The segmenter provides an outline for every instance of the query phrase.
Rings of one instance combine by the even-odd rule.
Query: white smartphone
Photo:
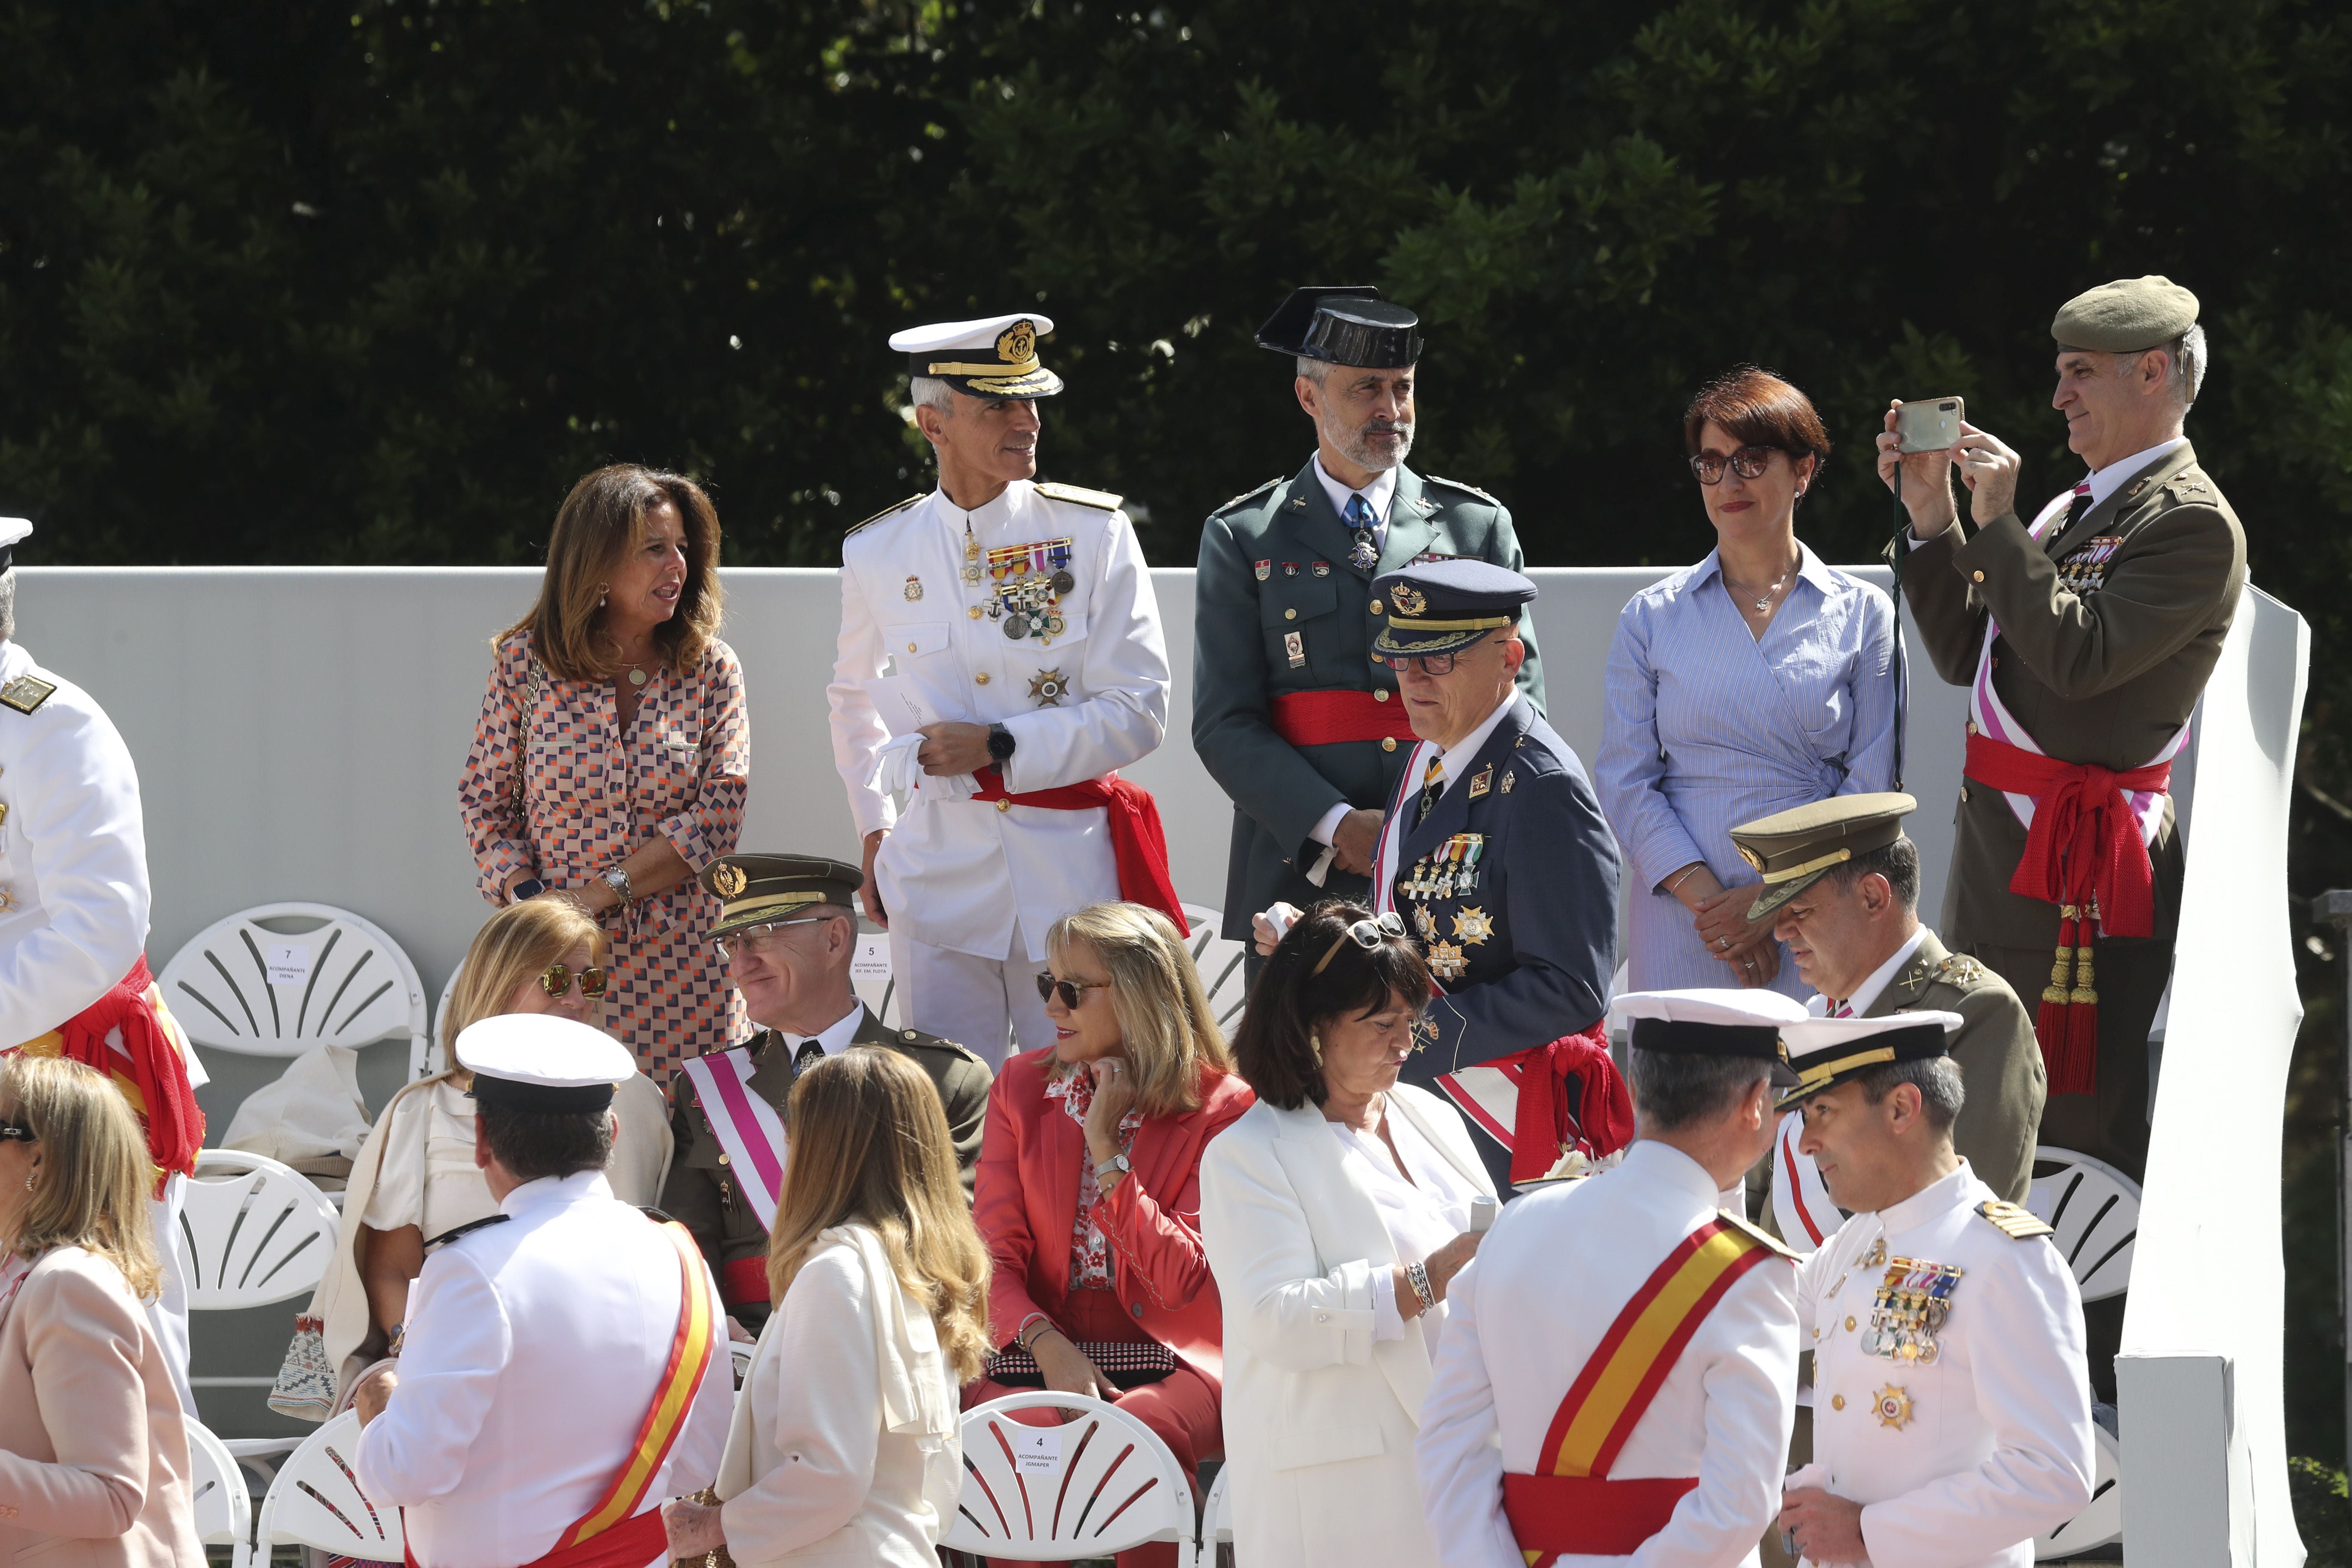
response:
[[[1470,1231],[1475,1234],[1482,1234],[1491,1228],[1497,1215],[1499,1204],[1495,1198],[1480,1194],[1473,1197],[1470,1205]]]
[[[1908,401],[1900,405],[1896,412],[1899,453],[1913,453],[1947,450],[1959,440],[1964,412],[1964,399],[1955,396]]]

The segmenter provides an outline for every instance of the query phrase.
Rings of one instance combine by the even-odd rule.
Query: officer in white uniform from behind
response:
[[[1769,1236],[1717,1205],[1771,1145],[1775,1085],[1790,1086],[1780,1032],[1804,1016],[1798,1002],[1768,990],[1629,994],[1618,1010],[1633,1019],[1628,1062],[1639,1131],[1622,1164],[1598,1174],[1553,1184],[1506,1206],[1474,1260],[1449,1286],[1450,1313],[1421,1418],[1415,1453],[1431,1532],[1448,1568],[1549,1568],[1554,1562],[1640,1562],[1647,1568],[1722,1568],[1752,1562],[1776,1509],[1792,1422],[1798,1348],[1795,1260]]]
[[[355,1456],[356,1480],[374,1503],[403,1507],[409,1560],[420,1568],[575,1568],[587,1563],[652,1564],[667,1560],[659,1504],[714,1481],[732,1415],[732,1368],[718,1289],[690,1235],[614,1198],[604,1173],[616,1123],[609,1108],[614,1087],[635,1070],[630,1052],[594,1027],[550,1015],[509,1015],[476,1022],[457,1037],[456,1056],[473,1074],[478,1110],[476,1156],[501,1213],[440,1239],[412,1290],[399,1368],[371,1374],[354,1392],[364,1429]]]
[[[1801,1086],[1783,1101],[1803,1105],[1802,1152],[1814,1159],[1834,1203],[1853,1214],[1801,1268],[1798,1293],[1803,1343],[1815,1356],[1811,1463],[1789,1476],[1781,1527],[1803,1562],[1825,1565],[1867,1562],[1906,1568],[2031,1568],[2034,1540],[2088,1504],[2095,1451],[2082,1313],[2075,1279],[2039,1219],[1997,1196],[1952,1150],[1951,1129],[1964,1099],[1960,1074],[1946,1052],[1960,1015],[1923,1010],[1882,1017],[1809,1020],[1788,1033]]]
[[[996,1070],[1006,1057],[1008,1028],[1025,1051],[1053,1043],[1035,982],[1052,921],[1089,902],[1140,895],[1120,804],[1106,810],[1099,780],[1154,751],[1164,735],[1170,674],[1154,590],[1130,521],[1112,494],[1034,480],[1041,426],[1037,402],[1063,387],[1036,354],[1051,319],[1028,314],[950,323],[894,334],[891,350],[907,354],[913,419],[937,453],[940,484],[853,529],[843,545],[843,614],[829,704],[834,753],[864,846],[866,912],[887,928],[906,1025],[972,1048]]]
[[[43,667],[16,639],[14,549],[33,531],[26,519],[0,518],[0,1050],[70,1056],[141,1091],[131,1100],[164,1181],[150,1207],[163,1289],[148,1308],[185,1411],[196,1413],[188,1378],[187,1279],[177,1219],[204,1124],[193,1091],[206,1077],[143,966],[151,900],[139,782],[130,752],[104,710],[81,689]]]

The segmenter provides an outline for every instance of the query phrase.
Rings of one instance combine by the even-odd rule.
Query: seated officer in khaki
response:
[[[1924,1010],[1952,1012],[1963,1020],[1948,1048],[1968,1086],[1967,1102],[1952,1130],[1952,1144],[1982,1181],[2007,1202],[2022,1203],[2027,1197],[2045,1092],[2044,1069],[2030,1015],[2005,980],[1970,957],[1952,954],[1917,916],[1919,853],[1902,827],[1916,803],[1908,795],[1887,793],[1832,797],[1736,827],[1730,835],[1744,858],[1764,875],[1763,890],[1748,913],[1751,921],[1777,912],[1776,935],[1788,945],[1802,979],[1820,993],[1825,1016],[1876,1017]],[[1783,1167],[1791,1159],[1801,1176],[1813,1175],[1793,1136],[1774,1151],[1775,1215],[1787,1207]],[[1818,1218],[1822,1234],[1835,1228],[1839,1217],[1832,1206]],[[1785,1234],[1783,1238],[1808,1251],[1819,1237]]]
[[[675,1153],[660,1205],[691,1230],[719,1278],[732,1328],[756,1332],[771,1311],[766,1269],[769,1226],[781,1188],[782,1114],[801,1067],[857,1046],[901,1051],[925,1071],[940,1090],[968,1198],[981,1144],[992,1075],[982,1058],[963,1047],[915,1030],[886,1028],[855,994],[849,973],[858,937],[853,900],[864,881],[859,867],[821,857],[738,854],[714,859],[700,874],[704,887],[722,900],[721,915],[711,930],[758,1033],[743,1045],[691,1059],[673,1077]]]

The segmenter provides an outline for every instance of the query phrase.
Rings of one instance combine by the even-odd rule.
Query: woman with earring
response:
[[[147,1202],[155,1179],[146,1139],[126,1100],[97,1070],[70,1060],[18,1054],[0,1061],[0,1563],[53,1563],[85,1568],[178,1568],[205,1561],[193,1519],[191,1449],[179,1394],[143,1304],[162,1288]]]
[[[1225,1426],[1236,1560],[1243,1564],[1349,1564],[1352,1568],[1435,1568],[1440,1555],[1424,1522],[1412,1453],[1420,1406],[1444,1322],[1449,1283],[1477,1250],[1472,1205],[1496,1194],[1463,1117],[1437,1095],[1398,1081],[1433,984],[1418,950],[1394,915],[1376,921],[1362,906],[1334,900],[1318,905],[1286,932],[1253,988],[1234,1050],[1257,1103],[1208,1149],[1202,1165],[1202,1230],[1224,1310]]]
[[[719,517],[701,488],[681,476],[618,464],[581,479],[557,513],[537,605],[493,642],[496,656],[459,789],[460,808],[484,898],[497,907],[560,895],[598,918],[612,937],[614,979],[607,1026],[660,1085],[678,1060],[737,1042],[747,1031],[740,1001],[706,935],[719,906],[696,879],[702,866],[736,848],[748,784],[749,735],[740,665],[716,634],[721,616]]]
[[[1188,1476],[1221,1449],[1222,1311],[1199,1228],[1202,1150],[1250,1107],[1252,1091],[1237,1076],[1183,941],[1162,914],[1135,903],[1089,905],[1058,921],[1047,934],[1049,971],[1039,979],[1055,1045],[1011,1058],[991,1089],[973,1214],[992,1254],[991,1337],[999,1350],[983,1378],[965,1388],[965,1408],[1023,1387],[1080,1393],[1119,1404],[1163,1438]],[[1118,1554],[1121,1568],[1163,1568],[1175,1561],[1173,1545],[1158,1543]]]
[[[1717,544],[1705,559],[1633,596],[1622,612],[1607,664],[1602,742],[1593,773],[1604,812],[1626,856],[1633,894],[1626,957],[1632,990],[1768,985],[1801,1000],[1807,994],[1767,921],[1747,921],[1756,879],[1727,837],[1730,826],[1834,795],[1894,789],[1898,700],[1894,658],[1895,611],[1885,593],[1825,564],[1795,536],[1795,511],[1821,476],[1831,447],[1821,418],[1805,394],[1769,371],[1743,364],[1703,387],[1684,416],[1688,461]]]
[[[347,1187],[336,1252],[301,1319],[320,1334],[334,1385],[297,1403],[276,1402],[283,1413],[321,1421],[341,1407],[342,1398],[369,1365],[397,1352],[410,1287],[422,1269],[429,1245],[500,1211],[475,1159],[475,1113],[470,1074],[455,1068],[409,1085],[394,1097],[362,1147]],[[593,918],[567,900],[541,899],[499,910],[481,928],[467,949],[443,1024],[443,1038],[453,1041],[470,1024],[495,1015],[546,1012],[600,1027],[609,984],[604,933]],[[617,1089],[613,1108],[620,1124],[607,1173],[617,1197],[640,1205],[656,1204],[673,1149],[664,1096],[642,1072]]]

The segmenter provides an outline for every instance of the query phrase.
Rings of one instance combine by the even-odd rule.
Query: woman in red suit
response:
[[[1166,1442],[1189,1476],[1221,1451],[1222,1308],[1199,1230],[1201,1155],[1208,1141],[1248,1110],[1255,1095],[1237,1075],[1182,941],[1164,916],[1134,903],[1101,903],[1064,917],[1049,933],[1046,1012],[1057,1033],[1054,1047],[1012,1058],[992,1085],[976,1184],[975,1218],[992,1253],[991,1332],[1000,1351],[988,1373],[964,1390],[966,1408],[1023,1386],[1097,1395],[1137,1415]],[[1121,1568],[1156,1568],[1174,1563],[1174,1545],[1160,1544],[1120,1554]]]

